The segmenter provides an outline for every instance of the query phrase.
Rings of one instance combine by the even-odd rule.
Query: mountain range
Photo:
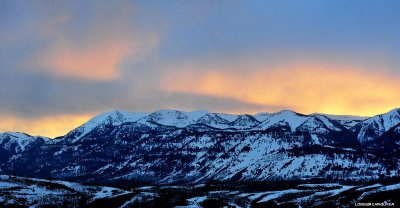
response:
[[[400,109],[395,109],[384,114],[371,117],[343,116],[327,115],[318,113],[306,115],[287,110],[274,113],[265,113],[236,115],[199,111],[187,112],[175,110],[162,110],[150,113],[132,113],[117,110],[101,114],[63,136],[52,139],[40,136],[32,136],[23,133],[9,132],[0,133],[0,174],[63,180],[96,184],[116,184],[126,182],[161,184],[197,184],[212,181],[228,182],[233,181],[260,181],[293,180],[308,178],[320,178],[328,180],[342,180],[365,181],[399,176],[400,172]]]

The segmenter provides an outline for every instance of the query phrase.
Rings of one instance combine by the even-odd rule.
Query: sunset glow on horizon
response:
[[[166,91],[186,93],[194,93],[232,98],[238,100],[242,100],[259,105],[286,106],[281,109],[291,109],[303,114],[320,113],[339,115],[348,115],[371,116],[384,113],[397,107],[400,102],[398,91],[400,87],[400,76],[393,76],[389,73],[383,73],[365,72],[359,69],[317,64],[295,64],[286,66],[281,66],[268,70],[264,70],[269,66],[261,66],[250,73],[234,72],[222,69],[218,70],[202,70],[190,70],[186,68],[168,76],[163,85]],[[259,109],[247,111],[239,111],[235,113],[257,113]]]
[[[78,127],[86,122],[95,115],[56,115],[58,116],[40,118],[36,119],[24,119],[13,117],[3,117],[0,121],[0,132],[7,132],[12,131],[21,132],[29,134],[33,136],[45,136],[51,138],[53,138],[64,135],[70,131]]]
[[[287,3],[280,1],[162,2],[119,1],[111,3],[107,1],[52,1],[40,0],[35,2],[19,1],[0,1],[0,131],[16,131],[51,137],[61,136],[98,114],[116,109],[132,112],[151,112],[161,109],[173,109],[189,111],[200,109],[216,112],[239,114],[244,113],[273,112],[288,109],[305,114],[318,112],[328,114],[370,116],[384,113],[400,106],[400,26],[400,1],[383,1],[361,0],[325,2],[311,0]]]

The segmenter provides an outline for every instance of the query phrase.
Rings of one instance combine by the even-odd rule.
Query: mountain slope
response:
[[[89,121],[68,133],[68,134],[63,137],[69,142],[73,143],[77,141],[84,136],[89,133],[94,129],[99,127],[100,126],[108,126],[106,125],[116,126],[120,125],[126,122],[134,122],[147,115],[149,114],[147,113],[131,113],[115,110],[116,111],[107,112],[99,115],[89,120]]]
[[[95,137],[83,137],[79,143],[59,145],[48,144],[41,149],[33,149],[20,153],[17,158],[8,162],[3,168],[9,171],[15,171],[18,175],[40,177],[47,177],[86,182],[107,182],[112,184],[118,181],[146,181],[163,184],[176,183],[197,183],[212,180],[224,181],[229,180],[255,180],[259,181],[279,179],[288,179],[306,177],[353,177],[359,180],[366,180],[378,177],[379,173],[387,172],[383,159],[370,155],[366,155],[353,149],[342,148],[340,142],[333,142],[326,139],[320,139],[318,144],[313,144],[307,135],[300,136],[293,134],[277,134],[257,132],[228,132],[220,130],[215,130],[211,132],[202,132],[186,129],[171,129],[157,132],[153,131],[147,131],[139,132],[132,127],[135,123],[118,126],[106,134],[99,134]]]
[[[376,139],[382,135],[387,131],[392,128],[396,125],[400,123],[400,109],[394,109],[384,114],[378,115],[365,120],[352,128],[353,131],[358,133],[357,138],[362,144],[366,144]]]
[[[246,115],[241,115],[237,116],[237,118],[233,121],[229,123],[229,126],[233,128],[244,129],[254,127],[261,123],[259,121],[251,115],[245,114]]]
[[[308,119],[296,129],[296,132],[301,133],[307,133],[311,135],[312,139],[315,144],[328,143],[353,144],[359,144],[352,132],[343,126],[339,122],[332,120],[325,116],[319,115],[314,115]],[[323,142],[320,140],[324,140]]]
[[[352,128],[353,127],[363,121],[367,119],[368,119],[368,117],[358,116],[339,115],[337,115],[321,114],[315,113],[317,114],[310,114],[313,115],[320,115],[325,116],[332,120],[334,120],[338,122],[344,127],[348,129]]]
[[[382,154],[394,157],[400,157],[400,124],[397,124],[397,125],[393,127],[374,140],[369,142],[368,145],[369,148],[372,148],[382,153]]]
[[[267,130],[279,123],[280,123],[289,127],[289,130],[293,132],[294,130],[295,132],[296,128],[306,121],[309,117],[305,115],[296,113],[296,112],[285,110],[286,111],[281,111],[277,113],[272,114],[265,120],[256,127],[257,130]]]
[[[291,111],[283,111],[272,114],[264,114],[262,122],[250,115],[230,115],[201,111],[187,112],[172,110],[163,110],[151,113],[126,113],[115,111],[98,116],[62,137],[44,142],[31,148],[13,152],[2,163],[0,173],[13,173],[23,176],[64,179],[83,182],[112,184],[125,181],[143,181],[162,184],[181,183],[201,183],[211,181],[250,181],[287,180],[312,177],[321,177],[327,179],[371,180],[383,176],[394,177],[399,175],[400,157],[382,154],[387,146],[376,143],[361,146],[357,140],[358,132],[355,127],[350,130],[337,121],[321,114],[304,115]],[[377,141],[385,134],[384,141],[390,141],[392,145],[397,142],[399,127],[394,126],[381,134]],[[392,126],[397,116],[383,116],[391,119],[386,127]],[[257,114],[259,119],[261,114]]]
[[[44,144],[47,139],[48,141],[48,138],[42,137],[36,137],[28,135],[23,133],[13,132],[3,132],[5,133],[0,133],[0,163],[6,162],[8,159],[15,155],[19,153],[35,147]]]
[[[198,124],[204,124],[212,127],[221,129],[228,128],[229,126],[229,121],[221,117],[217,114],[213,113],[208,113],[198,119],[196,122]]]
[[[152,125],[149,123],[155,123],[167,126],[184,127],[189,125],[195,123],[196,120],[203,116],[207,114],[209,112],[203,111],[183,112],[175,110],[162,110],[151,113],[147,116],[144,117],[137,122],[142,123],[146,125]]]

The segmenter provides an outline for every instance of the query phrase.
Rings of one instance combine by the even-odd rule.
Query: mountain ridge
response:
[[[173,110],[162,110],[151,113],[132,113],[115,110],[97,116],[61,137],[51,140],[34,143],[28,148],[21,151],[13,151],[3,157],[0,166],[0,173],[43,178],[52,178],[92,183],[103,182],[115,183],[117,181],[145,181],[162,184],[187,183],[201,183],[209,181],[253,181],[286,180],[308,177],[318,177],[334,179],[347,178],[353,180],[372,180],[382,176],[395,177],[399,175],[400,156],[392,157],[389,153],[397,152],[396,145],[398,141],[397,110],[363,120],[357,120],[358,124],[349,129],[339,121],[325,115],[317,114],[304,115],[288,110],[270,114],[261,113],[253,115],[231,115],[201,111],[188,112]],[[381,133],[381,127],[369,124],[378,121],[389,129],[377,137],[377,132]],[[375,139],[364,142],[366,137]],[[0,142],[0,147],[7,146]],[[263,121],[257,120],[258,115]]]
[[[192,114],[203,115],[201,116],[194,116],[191,122],[189,122],[184,125],[178,125],[170,123],[161,122],[154,121],[154,118],[152,118],[153,122],[160,123],[158,124],[169,126],[184,127],[192,124],[199,123],[196,119],[200,119],[202,116],[209,115],[213,117],[217,115],[217,119],[221,117],[223,123],[233,123],[237,118],[241,116],[246,115],[250,116],[255,119],[261,123],[272,116],[283,114],[291,114],[298,115],[306,117],[311,117],[321,115],[327,117],[332,120],[341,121],[343,120],[348,121],[360,121],[370,118],[366,117],[347,115],[333,115],[317,113],[307,114],[309,115],[299,113],[291,110],[282,110],[277,112],[271,113],[262,112],[254,114],[234,114],[214,113],[204,110],[187,111],[183,111],[168,109],[162,109],[157,111],[151,112],[130,112],[119,110],[113,110],[108,112],[102,113],[94,117],[87,122],[76,128],[83,126],[93,120],[106,117],[112,116],[116,114],[122,115],[126,117],[127,122],[134,122],[138,121],[143,120],[142,122],[146,122],[146,117],[148,116],[157,114],[162,116],[162,113],[169,113],[174,112],[179,113],[186,116],[190,119],[188,115]],[[231,119],[226,119],[228,115]]]

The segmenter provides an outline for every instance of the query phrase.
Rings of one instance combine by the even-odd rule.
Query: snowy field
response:
[[[41,207],[45,206],[54,207],[129,207],[178,207],[182,208],[221,207],[343,207],[352,207],[357,203],[385,203],[389,205],[399,205],[400,183],[389,184],[377,183],[362,185],[345,185],[337,183],[313,183],[305,181],[289,183],[270,183],[254,185],[218,185],[202,184],[194,186],[148,186],[127,188],[123,189],[103,186],[89,186],[63,181],[17,177],[2,175],[0,179],[0,207]]]

